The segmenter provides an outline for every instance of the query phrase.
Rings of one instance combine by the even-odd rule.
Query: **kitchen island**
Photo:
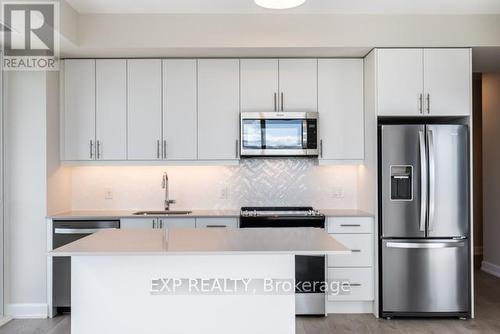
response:
[[[105,230],[51,251],[50,256],[71,256],[72,272],[72,334],[117,333],[123,334],[132,333],[262,333],[289,334],[295,332],[295,297],[294,293],[295,255],[350,254],[349,250],[330,236],[324,230],[311,228],[249,229],[212,229],[128,230]]]

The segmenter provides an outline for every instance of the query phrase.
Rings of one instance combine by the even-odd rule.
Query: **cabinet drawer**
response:
[[[363,233],[374,233],[374,225],[372,217],[332,217],[328,219],[328,225],[327,229],[328,233],[342,234],[346,233],[350,234]]]
[[[160,227],[165,228],[195,228],[195,218],[157,218],[160,223]]]
[[[340,283],[346,282],[350,282],[350,291],[342,293],[336,294],[329,292],[328,297],[328,301],[370,301],[374,299],[374,291],[373,268],[330,268],[328,271],[328,278],[329,282],[336,281]]]
[[[238,226],[238,219],[236,218],[196,218],[196,227],[199,228],[237,228]]]
[[[373,260],[374,252],[373,250],[374,238],[373,234],[331,234],[331,236],[350,249],[353,253],[349,255],[328,255],[328,267],[369,267],[373,266]]]

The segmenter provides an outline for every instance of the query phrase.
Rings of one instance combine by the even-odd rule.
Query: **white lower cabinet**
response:
[[[131,218],[121,219],[120,226],[123,229],[148,229],[171,228],[194,228],[196,224],[195,223],[195,218],[162,218],[151,217],[147,218]]]
[[[238,219],[236,218],[196,218],[196,227],[199,228],[237,228],[238,226]]]
[[[331,236],[351,250],[353,254],[347,255],[328,255],[328,267],[372,267],[374,254],[373,250],[374,242],[374,238],[372,234],[331,234]]]
[[[328,274],[329,280],[337,281],[341,284],[347,284],[349,292],[340,292],[336,294],[329,293],[327,297],[328,301],[372,301],[374,298],[374,291],[373,268],[328,268]]]
[[[327,313],[372,313],[373,309],[374,291],[375,287],[374,272],[375,251],[374,250],[375,241],[374,230],[374,217],[331,217],[327,219],[327,231],[331,236],[351,250],[352,253],[348,255],[329,255],[327,259],[327,278],[329,282],[333,282],[337,285],[346,287],[347,291],[344,291],[340,288],[335,291],[329,291],[327,298]]]

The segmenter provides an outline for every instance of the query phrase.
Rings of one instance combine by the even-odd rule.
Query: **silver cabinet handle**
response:
[[[421,191],[420,189],[421,194],[420,199],[421,197],[420,210],[420,223],[419,228],[421,232],[425,232],[426,223],[427,205],[427,159],[425,141],[424,132],[419,130],[419,140],[421,175]]]
[[[359,249],[352,249],[351,252],[354,253],[359,253],[362,251]]]
[[[236,139],[235,144],[235,157],[238,158],[239,156],[239,141],[240,140]]]
[[[340,224],[341,227],[361,227],[361,225],[359,224]]]
[[[427,113],[430,114],[430,94],[427,94],[427,98],[426,96],[427,102]]]
[[[428,222],[429,226],[428,227],[429,231],[432,231],[434,226],[435,201],[435,158],[434,139],[434,135],[432,130],[428,130],[427,133],[428,138],[429,158],[429,201],[428,218]]]
[[[163,140],[163,159],[166,159],[167,157],[167,141],[165,140]]]
[[[153,228],[154,229],[156,229],[156,220],[154,219],[152,220]]]
[[[92,234],[101,231],[106,230],[117,229],[115,228],[89,228],[85,229],[79,228],[55,228],[54,231],[55,234]]]
[[[323,158],[323,141],[321,138],[320,143],[320,158]]]
[[[281,111],[284,111],[284,94],[285,93],[281,92]]]
[[[422,115],[423,111],[423,95],[424,94],[420,93],[419,98],[419,113],[421,113]]]
[[[387,248],[412,249],[428,249],[451,248],[465,247],[465,241],[450,241],[448,242],[428,242],[424,243],[412,242],[388,242],[386,245]]]
[[[101,159],[101,151],[100,153],[101,148],[101,144],[99,140],[97,140],[96,143],[96,156],[98,160]]]
[[[352,287],[360,287],[363,285],[360,283],[349,283],[349,286]]]
[[[274,93],[274,111],[277,111],[277,93]]]
[[[160,140],[157,140],[157,159],[160,159]]]
[[[228,226],[226,225],[206,225],[206,228],[225,228]]]
[[[89,144],[90,152],[90,159],[93,159],[93,140],[90,140],[90,146]]]

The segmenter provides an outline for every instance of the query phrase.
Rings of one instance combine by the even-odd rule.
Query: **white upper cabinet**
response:
[[[471,103],[471,49],[378,49],[377,54],[377,87],[378,115],[385,116],[466,116],[470,115]]]
[[[423,114],[423,49],[378,49],[377,86],[378,115],[385,116],[411,116]]]
[[[318,109],[320,117],[320,160],[364,160],[364,143],[363,88],[363,59],[319,59],[318,64]]]
[[[126,160],[127,156],[127,71],[126,60],[106,59],[102,59],[96,60],[96,160]]]
[[[265,112],[278,110],[278,59],[241,59],[240,63],[241,99],[241,112],[255,111]]]
[[[64,104],[62,116],[62,160],[91,160],[95,159],[95,60],[64,60]]]
[[[238,149],[239,135],[239,59],[200,59],[198,62],[198,159],[203,160],[231,160],[238,159],[239,155]]]
[[[317,69],[318,59],[279,59],[279,89],[280,93],[279,100],[279,110],[284,111],[317,111],[317,100],[318,96],[317,81]]]
[[[197,61],[193,59],[163,60],[163,131],[162,154],[163,159],[170,160],[197,160]]]
[[[425,109],[426,113],[435,116],[465,116],[470,115],[471,101],[471,78],[472,74],[470,49],[424,49],[424,79]]]
[[[127,61],[128,71],[128,160],[157,160],[161,159],[162,126],[162,64],[161,60],[153,59],[132,59]]]

